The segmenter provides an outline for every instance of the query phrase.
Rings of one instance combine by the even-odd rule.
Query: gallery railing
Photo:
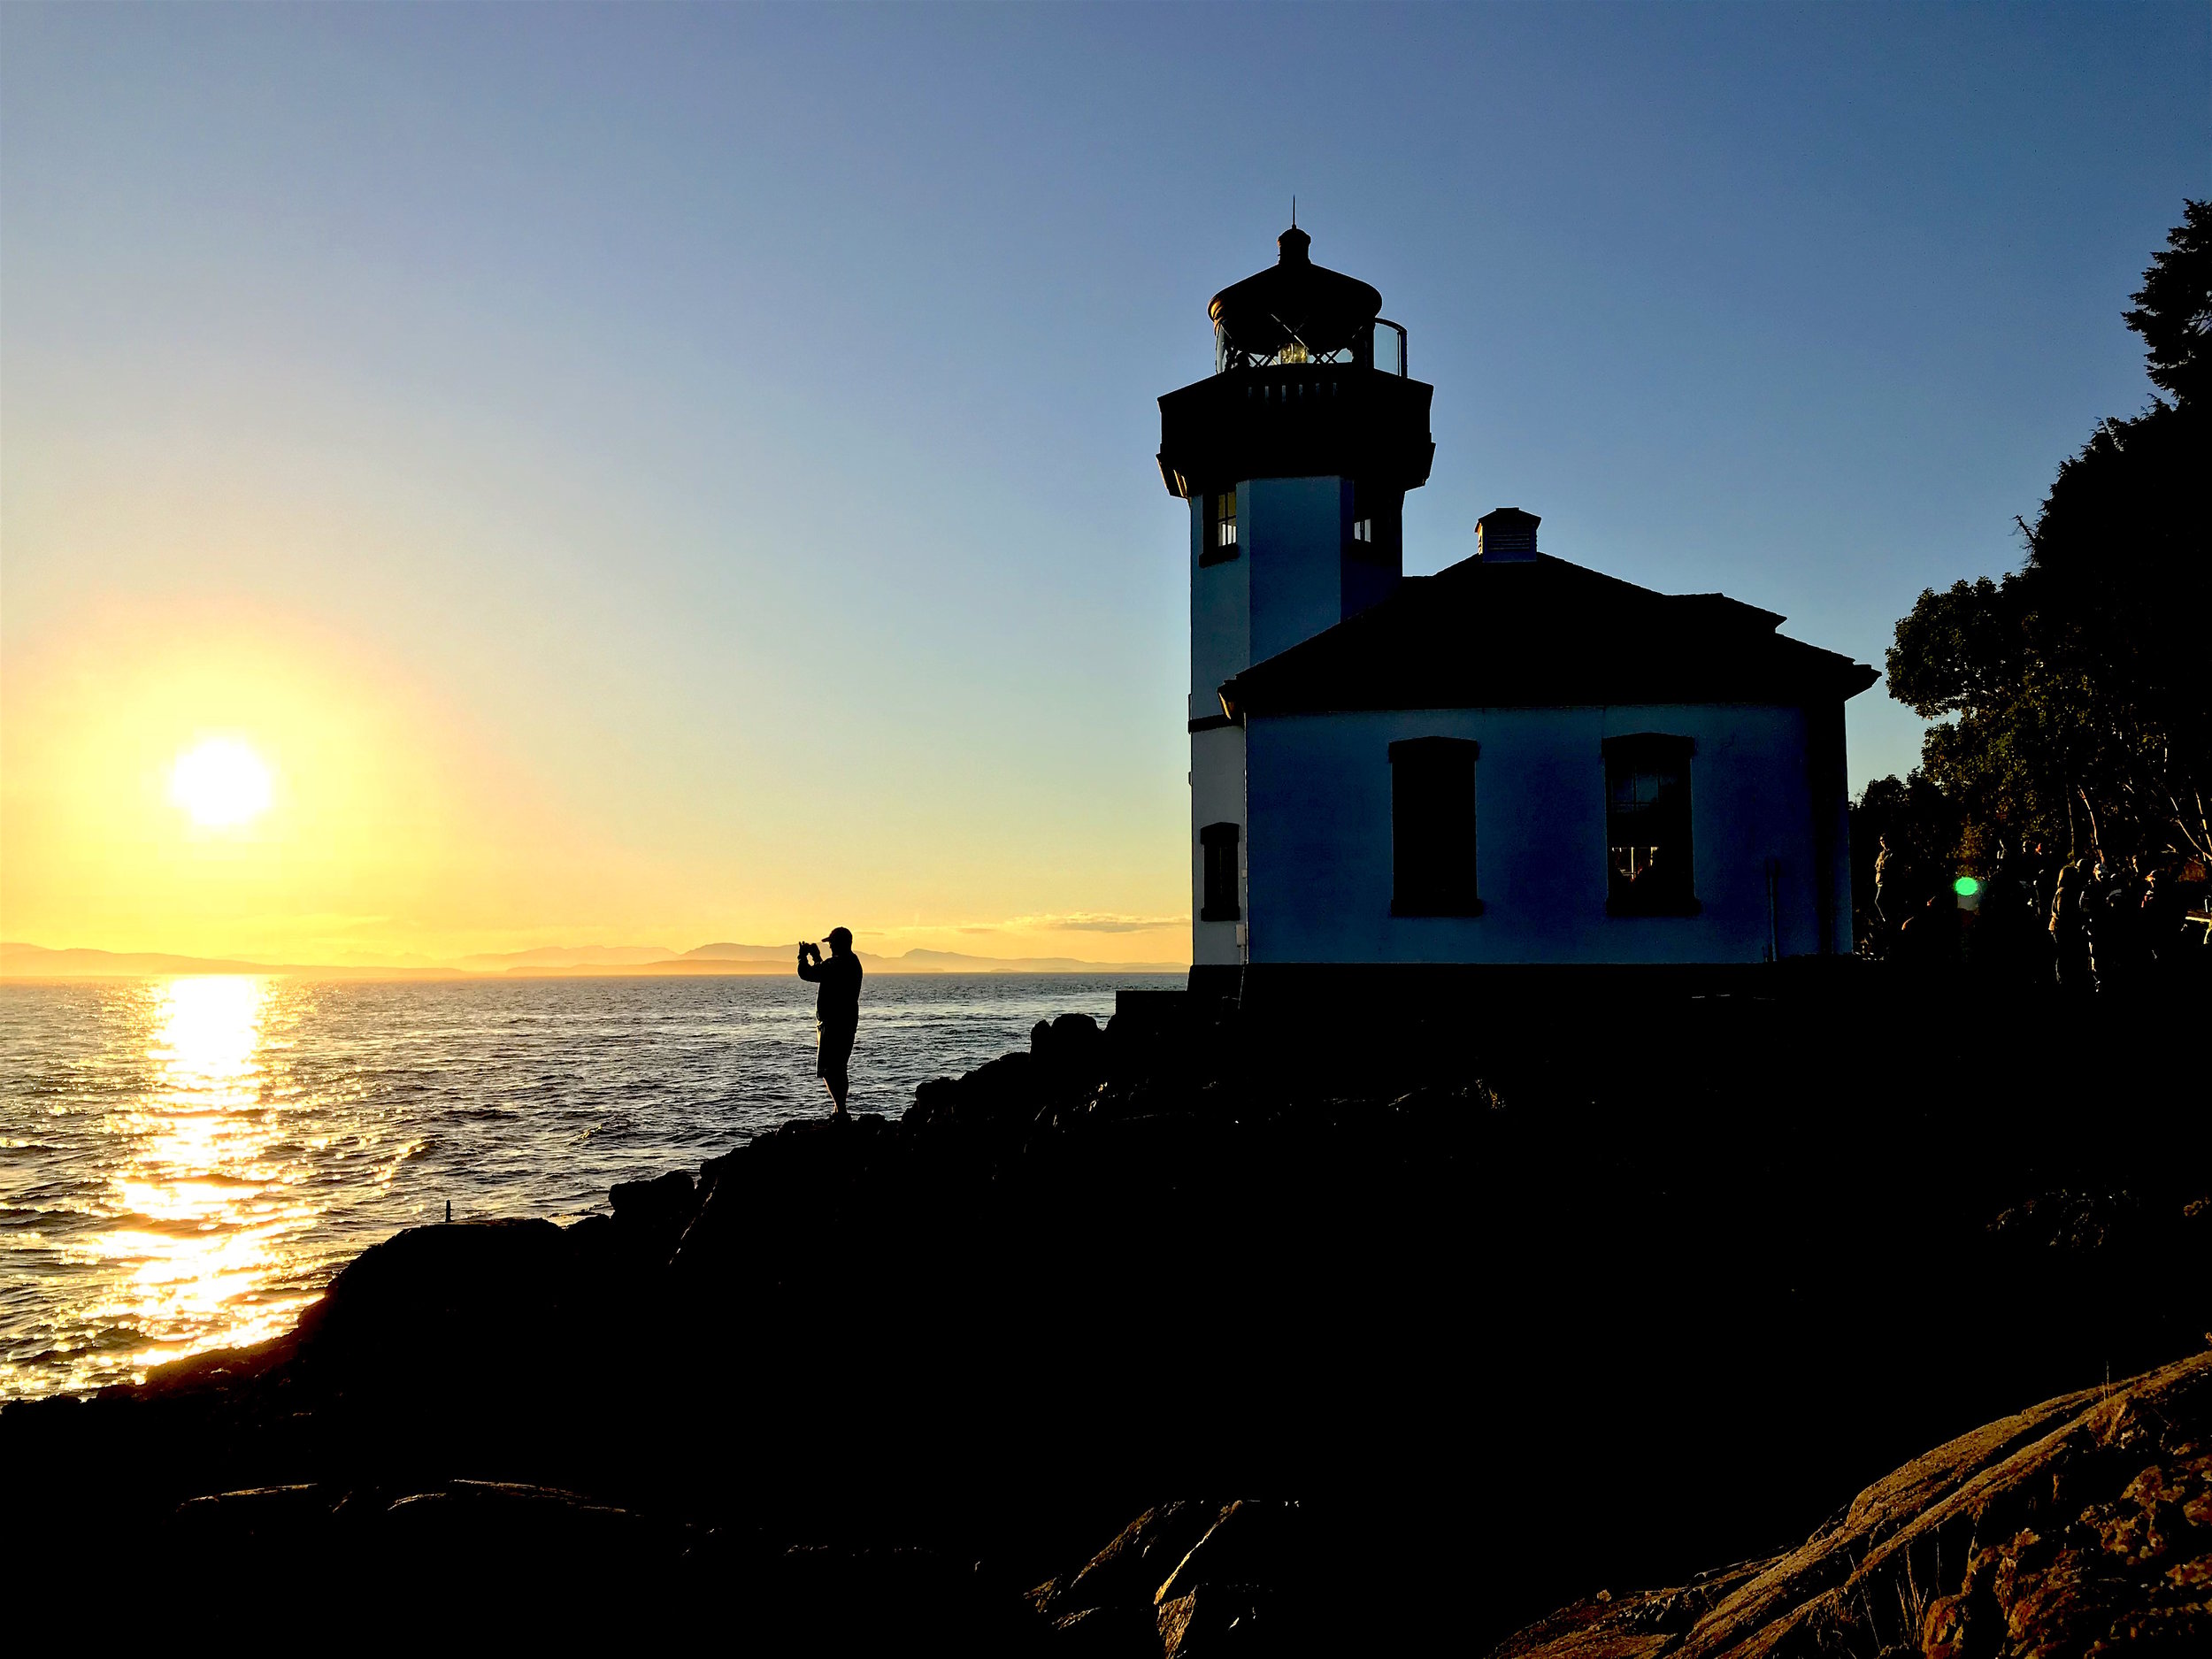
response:
[[[1334,364],[1376,369],[1402,378],[1408,374],[1408,334],[1403,326],[1379,318],[1357,328],[1348,341],[1326,349],[1311,347],[1286,326],[1288,339],[1264,350],[1245,348],[1233,341],[1222,325],[1216,327],[1216,373],[1236,369],[1310,364]]]

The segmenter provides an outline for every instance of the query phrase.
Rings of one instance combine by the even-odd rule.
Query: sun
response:
[[[188,812],[196,825],[208,827],[233,827],[250,822],[268,809],[273,795],[271,770],[247,744],[234,738],[209,738],[178,757],[172,773],[170,797]]]

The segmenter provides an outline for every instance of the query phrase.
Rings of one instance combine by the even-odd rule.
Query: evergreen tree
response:
[[[1957,717],[1925,734],[1921,768],[1953,806],[1968,846],[1992,834],[2035,836],[2074,849],[2186,850],[2212,860],[2212,564],[2208,558],[2208,508],[2212,505],[2212,404],[2206,380],[2212,357],[2212,203],[2191,201],[2124,317],[2146,342],[2151,380],[2169,395],[2131,419],[2108,419],[2061,469],[2033,524],[2020,523],[2029,552],[2017,572],[1924,592],[1898,626],[1887,663],[1890,693],[1925,718]]]

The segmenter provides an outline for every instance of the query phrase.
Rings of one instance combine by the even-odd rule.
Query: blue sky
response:
[[[883,941],[1172,956],[1186,895],[1183,509],[1158,484],[1155,397],[1210,370],[1207,296],[1270,261],[1294,191],[1317,260],[1375,283],[1435,393],[1435,472],[1407,506],[1409,568],[1431,571],[1471,553],[1475,517],[1508,503],[1541,513],[1547,550],[1666,590],[1720,590],[1788,615],[1787,632],[1876,663],[1920,588],[2008,567],[2055,467],[2101,417],[2136,411],[2151,392],[2118,314],[2185,196],[2208,194],[2212,23],[2202,5],[2039,7],[38,8],[0,13],[0,635],[18,723],[65,659],[171,616],[216,641],[253,626],[342,642],[513,768],[539,821],[567,826],[572,873],[468,934],[475,948],[648,933],[777,938],[833,902]],[[1918,724],[1876,688],[1851,705],[1853,783],[1913,763]],[[34,870],[10,887],[8,926],[33,912]]]

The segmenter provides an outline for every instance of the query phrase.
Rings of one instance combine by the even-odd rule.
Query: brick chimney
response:
[[[1534,558],[1538,553],[1537,536],[1540,518],[1515,507],[1503,507],[1489,512],[1477,521],[1477,557],[1487,562],[1528,561]]]

